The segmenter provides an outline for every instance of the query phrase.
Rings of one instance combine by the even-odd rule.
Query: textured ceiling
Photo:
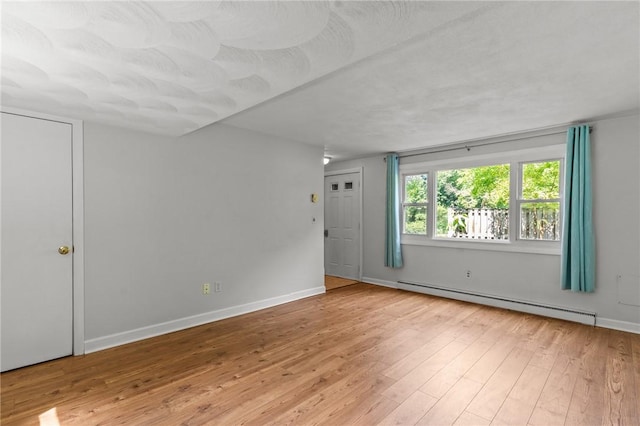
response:
[[[327,155],[340,159],[369,155],[380,152],[409,150],[544,128],[637,111],[640,106],[640,2],[515,2],[483,3],[483,7],[439,26],[389,51],[372,56],[342,70],[225,120],[229,124],[324,146]]]
[[[218,121],[324,147],[331,156],[343,158],[393,150],[405,150],[585,120],[639,108],[639,2],[445,2],[357,1],[165,2],[2,2],[2,105],[28,109],[170,135],[180,135]]]
[[[161,133],[177,135],[195,130],[271,98],[360,59],[395,45],[459,15],[478,9],[480,5],[450,5],[434,9],[424,2],[329,2],[323,1],[263,2],[2,2],[2,104],[56,113],[64,112],[85,119],[110,123]]]

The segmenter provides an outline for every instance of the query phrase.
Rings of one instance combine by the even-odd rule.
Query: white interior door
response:
[[[3,113],[1,123],[1,273],[1,346],[0,369],[4,371],[73,354],[72,212],[72,130],[70,124]],[[65,246],[70,251],[65,254]]]
[[[350,173],[325,177],[325,273],[329,275],[354,279],[359,279],[360,269],[360,183],[360,173]]]

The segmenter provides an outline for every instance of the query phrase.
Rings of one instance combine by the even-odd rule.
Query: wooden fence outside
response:
[[[509,240],[509,211],[505,209],[472,209],[464,210],[448,208],[448,236],[452,238],[463,238],[481,240]],[[521,214],[520,238],[532,240],[560,240],[560,215],[556,209],[523,207]]]

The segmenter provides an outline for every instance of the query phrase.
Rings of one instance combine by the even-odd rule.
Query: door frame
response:
[[[358,281],[362,281],[363,273],[363,196],[364,189],[363,174],[363,166],[354,168],[337,170],[325,171],[324,174],[324,178],[331,176],[355,173],[359,174],[359,180],[360,184],[359,191],[359,228],[358,232],[359,238],[359,266]],[[326,190],[323,199],[323,213],[326,201]],[[323,188],[326,188],[323,181]],[[322,260],[326,262],[326,259]],[[324,262],[323,264],[323,270],[324,268]]]
[[[1,106],[0,111],[9,114],[69,124],[72,128],[72,235],[73,247],[72,272],[72,284],[73,328],[72,332],[73,348],[73,356],[85,354],[84,303],[84,174],[83,150],[84,146],[83,129],[83,121],[49,114],[24,110],[16,108]]]

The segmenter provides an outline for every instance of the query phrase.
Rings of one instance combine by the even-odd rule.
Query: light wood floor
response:
[[[326,275],[325,276],[325,286],[326,290],[330,290],[343,287],[355,284],[359,282],[356,280]]]
[[[62,425],[158,424],[162,425],[311,424],[348,425],[402,424],[513,425],[561,425],[640,424],[640,335],[614,331],[363,284],[357,284],[289,304],[80,357],[67,358],[1,374],[2,425],[37,424],[38,415],[55,407]]]

